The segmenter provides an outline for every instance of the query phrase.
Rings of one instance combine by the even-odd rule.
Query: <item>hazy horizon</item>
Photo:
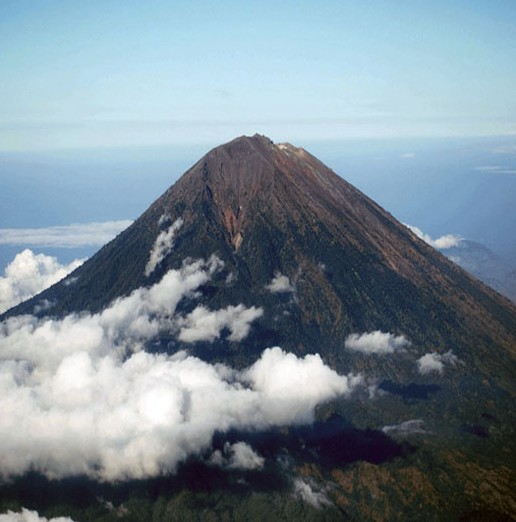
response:
[[[22,2],[7,1],[0,4],[0,68],[3,78],[0,88],[0,151],[21,151],[185,144],[218,144],[239,135],[260,132],[278,141],[339,140],[346,138],[366,138],[505,135],[516,133],[516,106],[514,101],[516,33],[516,4],[510,0],[472,3],[467,1],[397,2],[374,0],[365,5],[353,1],[258,3],[190,1],[140,3],[124,1],[75,3],[53,0],[43,3],[30,0]]]

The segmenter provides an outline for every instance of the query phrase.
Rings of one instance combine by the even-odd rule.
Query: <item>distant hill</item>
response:
[[[482,281],[513,301],[516,302],[516,269],[503,259],[488,248],[480,243],[468,240],[461,240],[456,246],[441,251],[447,257]]]

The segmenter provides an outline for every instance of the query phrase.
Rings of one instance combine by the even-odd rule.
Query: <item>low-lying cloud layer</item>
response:
[[[4,277],[0,277],[0,313],[3,312],[49,287],[63,278],[82,264],[84,260],[76,260],[67,265],[61,265],[55,257],[47,256],[43,254],[37,254],[26,248],[24,251],[16,255],[12,262],[7,266],[4,273]]]
[[[459,236],[451,234],[443,235],[436,239],[434,239],[430,236],[417,227],[406,224],[404,225],[411,230],[414,234],[427,243],[431,246],[437,249],[443,250],[457,246],[463,239]]]
[[[23,245],[35,247],[50,247],[71,248],[89,246],[101,246],[107,243],[122,231],[133,223],[129,220],[119,220],[121,221],[98,222],[38,228],[21,229],[13,228],[6,228],[0,229],[0,245]]]
[[[345,342],[345,347],[349,350],[360,352],[367,354],[375,354],[384,355],[402,351],[411,344],[403,335],[397,336],[391,333],[385,333],[378,330],[373,332],[360,334],[352,334],[348,336]]]
[[[97,314],[69,315],[61,320],[39,319],[32,316],[13,317],[0,324],[0,455],[0,475],[10,476],[36,470],[51,478],[81,474],[107,481],[149,477],[172,471],[187,457],[208,452],[214,432],[232,429],[266,429],[272,426],[312,422],[317,404],[338,396],[346,396],[363,383],[360,376],[341,376],[326,366],[317,354],[299,358],[277,347],[265,350],[253,365],[241,372],[221,364],[211,365],[185,352],[168,355],[144,352],[145,343],[163,331],[179,336],[206,327],[178,314],[176,308],[181,299],[194,299],[198,288],[222,267],[222,262],[213,256],[210,260],[186,263],[180,270],[171,270],[153,287],[136,289],[130,296],[116,300],[105,310]],[[236,305],[217,325],[242,338],[258,311]],[[245,448],[237,447],[229,451],[227,458],[235,464],[246,459]],[[201,315],[210,312],[202,307]]]

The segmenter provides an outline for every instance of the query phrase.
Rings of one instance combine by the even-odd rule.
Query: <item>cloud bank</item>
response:
[[[215,431],[223,432],[232,429],[266,429],[272,426],[312,422],[317,404],[335,397],[348,395],[363,382],[360,376],[341,376],[326,366],[317,354],[299,358],[276,347],[265,350],[254,364],[241,371],[220,364],[211,365],[182,351],[172,355],[146,353],[145,343],[163,331],[179,336],[186,319],[175,311],[181,299],[194,299],[198,288],[222,267],[222,261],[213,258],[187,263],[179,270],[171,270],[153,287],[136,289],[130,296],[118,299],[102,312],[95,314],[70,315],[60,320],[40,319],[30,316],[13,317],[0,324],[0,455],[0,475],[7,477],[35,470],[53,479],[80,474],[105,481],[152,477],[175,470],[178,464],[190,456],[201,455],[208,451]],[[234,466],[253,460],[252,454],[243,446],[229,447],[225,458]],[[246,309],[240,308],[241,316],[231,314],[223,325],[242,336],[242,317]],[[195,330],[196,323],[188,323],[188,328]]]
[[[451,350],[443,354],[433,353],[428,353],[417,360],[418,370],[420,374],[427,375],[433,372],[440,374],[444,372],[445,365],[454,366],[460,363],[460,360],[453,353]]]
[[[355,351],[367,354],[377,354],[381,355],[392,354],[396,352],[400,352],[410,345],[410,342],[402,335],[396,336],[391,333],[385,333],[378,330],[370,333],[358,334],[350,334],[345,341],[345,348],[349,350]]]
[[[414,234],[431,246],[437,249],[441,250],[451,248],[457,246],[463,239],[459,236],[451,234],[444,235],[436,239],[432,239],[428,234],[423,233],[423,231],[417,227],[406,224],[404,225],[411,230]]]
[[[178,218],[168,229],[161,231],[158,235],[151,250],[149,259],[145,268],[145,276],[148,277],[155,269],[160,262],[171,252],[174,245],[174,239],[176,232],[180,229],[183,224],[183,218]],[[162,216],[159,221],[161,225],[163,221],[163,218],[167,216]]]
[[[47,256],[43,254],[35,254],[30,249],[25,249],[24,251],[16,255],[12,262],[5,268],[4,277],[0,277],[0,313],[3,312],[49,287],[63,278],[82,264],[84,260],[75,260],[67,265],[61,265],[55,257]]]
[[[22,508],[23,509],[19,512],[8,511],[4,514],[0,514],[0,522],[74,522],[71,518],[67,517],[60,517],[48,519],[44,517],[40,517],[36,511],[32,511]]]
[[[0,229],[0,245],[23,245],[35,247],[49,247],[72,248],[88,246],[100,246],[105,244],[133,223],[129,220],[121,220],[119,221],[97,222],[82,224],[74,224],[62,226],[55,226],[40,228],[21,229],[7,228]]]

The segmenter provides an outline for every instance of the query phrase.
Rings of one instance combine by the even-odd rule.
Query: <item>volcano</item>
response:
[[[187,260],[216,259],[217,271],[195,291],[195,299],[183,299],[177,309],[188,323],[196,320],[194,302],[207,310],[252,310],[252,317],[241,331],[224,325],[211,335],[161,330],[145,348],[153,352],[172,355],[183,350],[211,364],[222,363],[240,369],[250,366],[265,348],[277,346],[300,357],[317,353],[338,373],[353,371],[366,375],[370,390],[354,400],[322,407],[313,431],[276,435],[279,446],[287,448],[306,484],[318,484],[328,492],[329,500],[314,507],[318,517],[342,515],[358,519],[397,519],[405,514],[411,520],[446,517],[476,519],[489,516],[509,519],[516,511],[512,484],[514,468],[514,380],[516,373],[516,309],[512,303],[474,278],[414,235],[409,229],[305,150],[286,143],[277,145],[265,136],[239,137],[207,153],[158,199],[132,225],[61,282],[3,314],[3,320],[25,314],[56,320],[64,316],[101,313],[109,304],[159,283],[172,270],[180,270]],[[274,454],[269,439],[255,442],[264,454]],[[350,440],[354,450],[337,441]],[[382,447],[391,457],[383,459]]]
[[[299,353],[338,350],[348,335],[355,332],[380,330],[410,334],[411,340],[445,350],[477,345],[479,350],[488,345],[501,345],[514,355],[515,312],[510,303],[466,273],[426,244],[379,206],[303,149],[287,144],[276,145],[265,136],[256,135],[236,139],[211,151],[193,166],[132,225],[65,280],[6,314],[32,313],[43,300],[54,304],[51,308],[39,307],[41,315],[57,315],[82,311],[98,312],[115,298],[126,295],[137,288],[154,284],[170,269],[180,267],[185,258],[208,258],[215,253],[225,264],[224,280],[213,282],[203,289],[204,301],[213,308],[239,303],[264,307],[265,314],[256,333]],[[174,233],[173,248],[164,251],[149,274],[149,256],[160,234],[162,239],[175,223],[178,230]],[[485,356],[498,362],[501,354],[489,349]],[[278,308],[288,312],[278,317]]]

